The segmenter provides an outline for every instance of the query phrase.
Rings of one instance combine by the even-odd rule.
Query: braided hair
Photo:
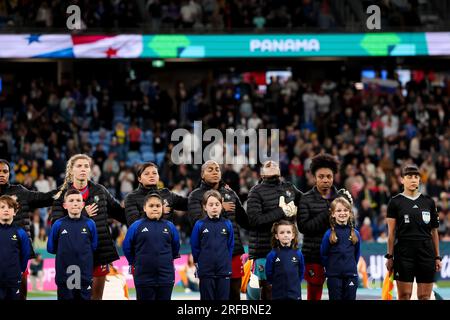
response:
[[[354,245],[358,242],[358,238],[356,235],[354,225],[355,225],[354,216],[352,209],[352,205],[350,203],[346,198],[342,197],[338,197],[331,203],[330,214],[329,221],[330,219],[331,232],[329,238],[330,243],[335,245],[338,241],[338,240],[335,229],[336,223],[337,225],[336,220],[332,215],[332,214],[335,210],[338,203],[342,204],[345,207],[350,210],[349,224],[351,231],[350,237],[349,239],[352,243]]]

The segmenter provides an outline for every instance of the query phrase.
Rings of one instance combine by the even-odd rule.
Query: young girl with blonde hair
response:
[[[320,250],[321,254],[322,262],[325,268],[329,297],[330,300],[355,300],[358,283],[358,278],[357,265],[360,255],[360,245],[361,239],[359,233],[354,227],[354,217],[351,203],[343,197],[338,197],[331,203],[330,214],[330,222],[331,228],[327,230],[323,238]]]

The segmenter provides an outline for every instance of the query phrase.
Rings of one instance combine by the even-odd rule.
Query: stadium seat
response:
[[[125,115],[125,108],[122,102],[115,102],[113,105],[113,111],[114,117],[124,117]]]
[[[133,166],[138,163],[142,162],[141,156],[139,152],[133,151],[129,151],[127,155],[127,160],[126,164],[129,166]]]
[[[144,131],[143,135],[144,139],[146,139],[150,141],[153,141],[153,132],[151,130],[147,130],[145,131]]]
[[[165,150],[164,152],[160,152],[156,154],[156,164],[159,166],[161,166],[163,162],[165,155]]]
[[[140,152],[143,153],[149,152],[153,152],[153,147],[151,145],[147,145],[142,143],[140,148]]]
[[[154,153],[152,152],[143,152],[142,155],[142,160],[146,162],[148,161],[152,162],[156,162],[155,161],[156,158]]]

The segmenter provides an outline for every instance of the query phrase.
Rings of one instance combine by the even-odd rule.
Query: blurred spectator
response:
[[[116,176],[119,172],[119,165],[117,160],[116,159],[116,154],[115,152],[111,152],[108,154],[108,158],[104,161],[102,171],[103,176],[103,180],[108,180],[112,176]]]
[[[199,4],[194,0],[183,0],[182,3],[180,12],[181,14],[181,19],[183,28],[190,28],[194,27],[194,24],[200,20],[201,12],[201,8]]]
[[[37,191],[44,193],[46,193],[53,189],[48,179],[46,179],[43,173],[40,173],[38,178],[34,183],[34,185]]]
[[[360,202],[358,206],[356,207],[358,208],[357,215],[357,227],[362,228],[364,223],[367,217],[371,222],[374,217],[375,217],[373,209],[371,208],[370,201],[367,199],[358,199]]]
[[[330,29],[334,26],[335,22],[333,15],[331,13],[330,5],[329,0],[325,0],[321,2],[319,14],[318,19],[318,26],[322,29]]]
[[[32,212],[31,227],[30,229],[31,239],[33,243],[35,239],[37,239],[40,233],[40,229],[44,227],[44,225],[42,219],[41,220],[39,209],[36,209]]]
[[[99,165],[98,164],[94,164],[91,171],[91,179],[96,183],[98,183],[101,177],[102,173]]]
[[[93,158],[94,162],[102,168],[103,168],[103,165],[107,157],[107,155],[105,152],[102,144],[98,144],[96,147],[96,149],[93,154]]]
[[[118,155],[119,160],[124,160],[126,156],[126,148],[127,136],[124,124],[120,122],[118,122],[115,127],[114,136],[115,134],[115,139],[113,139],[111,143],[115,148]]]
[[[317,101],[315,92],[314,94],[310,86],[309,86],[304,94],[302,98],[304,111],[304,122],[307,123],[312,123],[315,118],[316,112],[316,101]]]
[[[255,15],[253,18],[253,25],[255,26],[255,30],[260,31],[264,30],[264,28],[266,24],[266,18],[263,16],[261,8],[257,8],[256,11]]]
[[[442,209],[438,211],[439,218],[439,222],[438,233],[440,238],[443,238],[449,230],[449,223],[447,219],[447,215]]]
[[[374,242],[372,230],[371,221],[369,217],[365,217],[362,225],[359,231],[362,241],[369,242]]]
[[[131,169],[127,167],[124,171],[120,172],[118,179],[120,181],[120,185],[121,199],[125,199],[125,196],[134,189],[133,184],[135,180],[135,176]]]
[[[33,244],[33,248],[39,250],[46,250],[47,248],[47,235],[46,230],[44,227],[40,227],[39,230],[38,234],[34,239]]]
[[[129,147],[130,151],[137,151],[140,149],[141,141],[141,137],[142,131],[138,126],[135,120],[130,127],[128,131],[128,139],[130,144]]]
[[[31,260],[29,270],[30,268],[30,272],[31,290],[34,291],[43,291],[44,289],[44,274],[43,265],[44,261],[40,253],[37,253],[35,258]]]
[[[252,107],[249,96],[248,95],[244,95],[243,100],[240,106],[240,114],[242,118],[248,119],[252,114]]]

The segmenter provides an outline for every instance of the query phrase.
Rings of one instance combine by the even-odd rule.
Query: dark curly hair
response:
[[[334,159],[336,158],[329,154],[318,154],[312,158],[311,167],[310,165],[310,170],[313,175],[315,175],[316,171],[322,168],[326,168],[330,169],[335,175],[338,172],[339,164],[338,160]]]

